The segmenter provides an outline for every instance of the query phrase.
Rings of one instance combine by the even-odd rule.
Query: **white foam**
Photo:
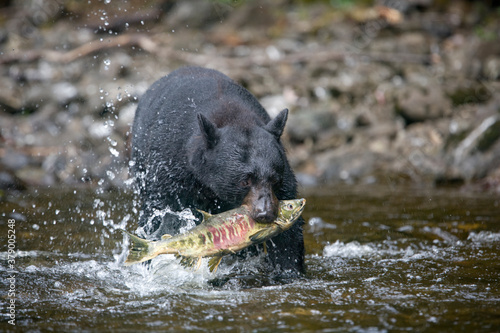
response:
[[[489,231],[482,231],[478,233],[472,232],[468,235],[468,240],[478,243],[484,243],[499,242],[500,240],[500,233],[496,233]]]
[[[346,244],[337,240],[334,244],[326,245],[323,251],[323,256],[328,257],[334,257],[353,258],[357,258],[374,253],[376,249],[369,245],[362,245],[356,241],[350,242]]]

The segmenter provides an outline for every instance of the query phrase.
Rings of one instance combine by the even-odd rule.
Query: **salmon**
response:
[[[152,241],[143,239],[122,230],[130,239],[130,247],[128,256],[125,262],[126,266],[150,260],[161,254],[172,254],[181,259],[182,266],[199,268],[203,257],[211,257],[208,263],[210,272],[216,272],[223,256],[234,253],[252,245],[262,243],[287,230],[295,223],[303,211],[306,201],[305,199],[281,200],[279,206],[278,217],[271,223],[260,223],[250,218],[250,209],[246,205],[215,215],[200,211],[204,217],[202,223],[183,234],[173,236],[166,234],[162,236],[160,241]]]

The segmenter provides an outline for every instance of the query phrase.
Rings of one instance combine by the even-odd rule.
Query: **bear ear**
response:
[[[219,140],[219,135],[217,127],[209,120],[204,116],[200,113],[198,113],[197,116],[199,125],[203,138],[209,149],[215,147]]]
[[[272,120],[266,125],[264,126],[264,130],[265,129],[272,134],[278,139],[280,138],[282,134],[287,120],[288,114],[288,109],[284,109]]]

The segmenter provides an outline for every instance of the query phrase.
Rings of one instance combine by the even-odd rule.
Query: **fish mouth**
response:
[[[294,216],[297,218],[301,215],[305,207],[306,201],[306,199],[304,198],[302,199],[301,200],[301,206],[297,212]]]

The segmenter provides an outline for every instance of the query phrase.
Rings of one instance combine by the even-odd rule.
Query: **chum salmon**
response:
[[[123,230],[130,238],[130,249],[125,264],[127,266],[152,259],[161,254],[172,254],[181,259],[181,264],[187,267],[192,267],[196,265],[196,269],[200,267],[202,257],[212,257],[208,263],[210,272],[215,272],[223,256],[234,253],[251,245],[262,243],[290,228],[300,216],[306,203],[306,199],[280,200],[278,216],[272,223],[259,223],[251,218],[249,208],[244,205],[229,211],[214,215],[201,211],[204,217],[203,222],[183,234],[173,236],[166,234],[157,241],[152,241],[140,238]]]

